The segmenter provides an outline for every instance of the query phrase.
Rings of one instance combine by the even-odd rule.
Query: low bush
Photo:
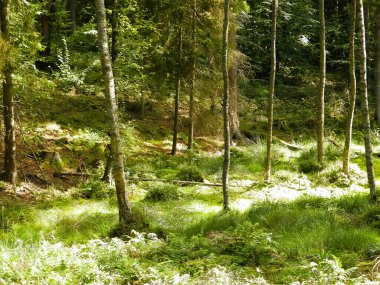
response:
[[[177,200],[179,199],[181,195],[176,186],[162,183],[158,183],[157,185],[150,189],[148,191],[145,197],[145,200],[150,201],[158,202],[159,201],[164,201]]]
[[[204,180],[204,176],[202,172],[197,166],[193,165],[185,165],[180,167],[178,173],[176,174],[176,178],[180,180],[188,181],[203,182]]]
[[[114,195],[115,193],[115,189],[107,183],[99,180],[90,180],[81,184],[78,188],[74,189],[72,193],[73,197],[77,198],[92,199],[99,199],[108,198]]]

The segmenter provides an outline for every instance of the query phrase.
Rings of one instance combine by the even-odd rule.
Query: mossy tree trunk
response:
[[[13,69],[12,65],[9,59],[8,59],[3,69],[3,73],[4,77],[3,82],[3,112],[5,131],[5,147],[4,160],[5,180],[11,184],[16,185],[17,179],[16,152],[15,123],[14,98],[13,81],[12,77]],[[10,41],[9,28],[9,0],[0,0],[0,13],[1,37],[8,42]]]
[[[224,87],[223,98],[223,112],[224,134],[224,150],[223,173],[222,177],[223,191],[223,208],[226,212],[230,208],[229,203],[229,191],[228,186],[229,180],[230,158],[230,135],[229,112],[229,86],[228,63],[228,45],[229,17],[230,1],[226,0],[224,2],[224,10],[223,33],[223,54],[222,58],[223,74]]]
[[[273,131],[273,127],[274,111],[273,102],[275,91],[276,66],[277,62],[276,57],[276,49],[277,27],[278,1],[279,0],[272,0],[272,20],[271,43],[271,65],[270,82],[268,98],[268,102],[267,113],[268,118],[267,141],[267,146],[265,163],[265,167],[264,180],[268,182],[271,180],[271,171],[272,149]]]
[[[317,149],[318,163],[321,164],[323,163],[324,151],[324,120],[325,106],[324,100],[325,94],[326,72],[326,33],[324,4],[324,0],[319,0],[319,10],[320,32],[320,70],[319,81],[318,104],[318,108],[317,112],[318,116],[317,142]]]
[[[103,74],[105,89],[106,106],[109,118],[111,145],[111,154],[113,162],[113,175],[116,188],[119,212],[119,220],[120,224],[125,225],[132,221],[132,212],[127,190],[126,187],[126,183],[124,171],[124,165],[120,133],[118,123],[118,119],[116,99],[114,80],[111,59],[109,51],[106,23],[106,14],[104,4],[104,0],[96,0],[98,36],[98,42]]]
[[[364,17],[363,0],[357,0],[358,18],[358,27],[359,49],[359,54],[360,76],[360,80],[359,89],[363,114],[363,129],[365,144],[365,151],[366,163],[368,182],[370,190],[370,196],[374,199],[376,199],[374,170],[372,152],[372,147],[370,129],[370,117],[368,101],[367,71],[366,35]]]
[[[179,103],[181,88],[181,79],[182,57],[183,39],[182,14],[180,16],[178,30],[178,60],[177,64],[175,94],[174,114],[173,133],[173,138],[171,155],[176,155],[177,149],[178,130],[179,114]]]
[[[352,0],[351,11],[351,15],[350,48],[350,67],[349,65],[350,73],[350,87],[349,108],[347,118],[345,137],[345,143],[343,155],[343,171],[348,177],[350,174],[349,164],[350,160],[350,152],[352,137],[352,131],[354,115],[355,108],[356,92],[356,84],[355,61],[355,45],[356,13],[356,0]]]

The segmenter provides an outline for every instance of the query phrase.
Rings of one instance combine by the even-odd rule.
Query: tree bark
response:
[[[230,133],[232,139],[241,139],[240,129],[240,125],[238,115],[238,84],[237,80],[238,74],[238,66],[237,57],[234,53],[230,58],[228,76],[229,74],[229,111]],[[237,49],[236,30],[235,25],[230,25],[229,34],[229,50],[235,53]]]
[[[104,3],[104,0],[96,0],[97,21],[98,33],[98,42],[103,74],[105,89],[105,99],[109,118],[111,145],[111,152],[113,163],[113,175],[116,188],[119,212],[119,223],[125,225],[132,221],[132,212],[127,190],[126,187],[126,181],[124,175],[124,165],[121,140],[118,123],[118,117],[113,73],[111,60],[109,52],[107,31],[106,26],[106,15]]]
[[[380,127],[380,4],[378,4],[376,11],[376,25],[375,34],[376,38],[375,45],[376,43],[375,54],[375,86],[376,104],[377,108],[376,109],[376,117],[378,126]]]
[[[273,129],[273,122],[274,116],[273,112],[274,112],[273,102],[275,90],[276,66],[276,48],[277,26],[278,2],[278,0],[272,0],[272,21],[271,44],[271,67],[270,82],[268,98],[268,102],[267,113],[268,118],[267,141],[267,149],[266,154],[265,167],[264,180],[268,182],[271,180],[271,169],[272,151]]]
[[[194,98],[195,92],[196,70],[196,60],[195,62],[196,54],[195,56],[196,50],[196,18],[197,0],[193,0],[193,4],[192,27],[192,40],[193,52],[191,62],[191,82],[189,100],[189,119],[188,142],[188,150],[192,150],[193,149],[194,127]]]
[[[367,64],[366,41],[366,36],[364,17],[363,0],[357,0],[358,16],[358,22],[359,54],[360,76],[360,80],[359,89],[361,97],[362,102],[363,120],[363,129],[365,144],[365,151],[366,163],[368,182],[370,190],[370,194],[371,198],[376,199],[374,169],[373,165],[372,148],[371,138],[370,131],[370,118],[368,100],[367,72]]]
[[[112,63],[115,63],[118,55],[118,51],[117,47],[118,41],[118,23],[119,23],[118,19],[119,7],[118,0],[112,0],[112,7],[111,26],[112,33],[111,36],[111,53]]]
[[[323,163],[324,151],[324,110],[325,106],[324,105],[325,87],[326,79],[326,34],[325,19],[324,4],[324,0],[320,0],[319,5],[320,34],[320,74],[319,83],[318,106],[318,111],[317,109],[318,117],[317,144],[318,161],[319,165]]]
[[[54,0],[47,0],[46,2],[42,0],[42,3],[46,3],[45,6],[46,11],[41,15],[41,28],[42,42],[45,47],[44,52],[43,50],[43,55],[48,56],[50,55],[51,51],[51,39],[52,25],[53,17],[52,19],[52,14],[54,11]]]
[[[175,102],[175,106],[173,130],[173,139],[171,155],[176,155],[177,149],[178,130],[179,110],[179,102],[181,87],[181,82],[182,54],[183,40],[182,29],[183,31],[182,22],[182,15],[180,15],[180,21],[178,29],[178,61],[177,66],[176,83]]]
[[[67,6],[70,17],[70,26],[71,30],[70,33],[73,34],[76,30],[76,0],[68,0],[67,2]]]
[[[4,77],[3,82],[3,112],[5,131],[5,147],[4,160],[5,180],[11,184],[16,185],[17,179],[16,152],[15,123],[13,80],[12,78],[13,68],[11,63],[8,59],[4,66],[3,73]],[[4,40],[8,42],[10,41],[9,28],[8,0],[0,0],[0,15],[1,35]]]
[[[350,160],[350,152],[352,137],[352,131],[354,115],[355,108],[356,92],[356,84],[355,61],[355,45],[356,13],[356,0],[352,0],[351,15],[350,48],[350,67],[349,65],[350,73],[350,89],[349,108],[347,118],[346,130],[345,137],[345,143],[343,155],[343,171],[348,177],[350,174],[349,164]]]
[[[224,152],[223,173],[222,177],[223,191],[223,208],[226,212],[230,208],[229,203],[229,191],[228,187],[229,181],[230,157],[230,135],[229,112],[229,86],[228,63],[228,49],[229,21],[230,0],[224,0],[224,11],[223,34],[223,54],[222,58],[223,72],[224,90],[223,101],[223,111],[224,133]]]

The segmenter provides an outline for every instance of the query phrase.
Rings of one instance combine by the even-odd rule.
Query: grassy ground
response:
[[[222,195],[220,187],[190,186],[161,182],[130,182],[128,186],[134,210],[149,223],[149,228],[113,238],[117,221],[117,205],[113,188],[99,181],[107,152],[103,117],[98,97],[59,97],[49,112],[23,126],[24,139],[20,139],[20,147],[26,155],[22,157],[20,174],[24,182],[15,190],[2,183],[0,193],[0,284],[378,284],[380,280],[375,259],[380,255],[380,206],[368,200],[363,150],[358,141],[353,145],[351,177],[347,177],[340,172],[340,156],[342,152],[342,141],[334,136],[326,147],[326,163],[321,166],[316,163],[315,145],[312,140],[302,139],[294,142],[298,150],[291,149],[278,141],[274,147],[274,168],[273,183],[267,184],[262,183],[265,143],[259,138],[256,143],[232,148],[231,169],[231,202],[233,210],[227,213],[222,212]],[[148,119],[144,121],[122,122],[128,175],[133,177],[220,182],[222,173],[222,154],[219,139],[210,137],[198,137],[194,151],[189,153],[183,148],[176,157],[170,156],[170,133],[161,123]],[[58,178],[53,173],[78,170],[93,174],[93,178]],[[62,161],[58,164],[45,154],[58,152]],[[69,111],[63,117],[56,114],[61,104]],[[376,178],[380,179],[379,167],[380,159],[375,157]],[[380,149],[380,143],[375,141],[375,154]],[[186,137],[181,134],[180,143],[185,143]],[[86,112],[78,113],[74,110],[84,108]],[[89,124],[92,117],[96,117],[95,124]]]

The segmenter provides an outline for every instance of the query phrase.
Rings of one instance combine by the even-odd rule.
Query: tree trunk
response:
[[[363,120],[364,118],[363,127],[364,136],[365,144],[365,151],[367,174],[368,178],[368,182],[370,190],[370,196],[374,199],[376,198],[375,185],[374,169],[373,165],[372,148],[370,132],[370,118],[368,101],[367,70],[367,61],[365,29],[364,17],[363,0],[357,0],[358,16],[358,21],[359,54],[360,76],[360,80],[359,89],[361,97],[362,102]]]
[[[196,50],[196,18],[197,0],[193,0],[193,4],[192,27],[192,40],[193,52],[191,61],[191,83],[189,101],[189,119],[188,142],[188,150],[192,150],[193,148],[194,126],[194,98],[195,92],[196,70],[196,60],[195,62],[196,54],[195,56]]]
[[[115,63],[118,55],[117,43],[118,39],[118,16],[119,9],[118,0],[112,0],[112,7],[111,26],[112,33],[111,36],[111,53],[112,63]]]
[[[113,73],[111,60],[109,52],[107,31],[106,24],[106,14],[104,4],[104,0],[95,0],[96,4],[97,18],[99,49],[105,87],[105,93],[106,105],[109,117],[111,145],[111,152],[113,163],[113,175],[116,188],[119,212],[119,220],[120,224],[128,224],[132,219],[132,212],[126,187],[126,182],[124,174],[124,166],[121,141],[118,123],[118,117]]]
[[[5,180],[11,184],[16,185],[17,179],[16,152],[15,125],[14,100],[13,82],[12,78],[13,68],[11,62],[8,60],[5,64],[3,71],[4,78],[3,81],[3,111],[5,131],[5,147],[4,160]],[[10,38],[9,34],[8,5],[9,4],[8,0],[0,0],[0,15],[1,35],[4,40],[9,42]]]
[[[228,182],[229,178],[230,158],[230,135],[229,112],[229,86],[228,63],[228,43],[229,17],[230,1],[226,0],[224,2],[224,12],[223,35],[223,55],[222,59],[223,71],[224,89],[223,104],[223,111],[224,133],[224,152],[223,173],[222,178],[224,203],[223,201],[223,207],[225,211],[229,210],[229,199]]]
[[[345,138],[345,143],[343,155],[343,171],[348,177],[350,174],[349,164],[350,160],[350,152],[352,137],[352,131],[354,115],[355,108],[356,92],[356,84],[355,61],[355,45],[356,13],[356,0],[353,0],[351,10],[351,20],[350,43],[350,68],[349,66],[350,72],[350,90],[349,107],[347,119]]]
[[[240,128],[237,106],[238,98],[238,84],[237,80],[238,74],[238,65],[236,53],[237,49],[236,33],[236,29],[235,25],[230,25],[229,34],[229,50],[233,52],[232,56],[230,56],[229,69],[228,73],[229,77],[229,114],[230,130],[230,134],[232,139],[241,139]]]
[[[67,2],[67,6],[70,17],[70,26],[71,30],[70,32],[71,34],[75,32],[76,30],[76,0],[68,0]]]
[[[42,42],[45,47],[44,52],[43,50],[43,55],[48,56],[50,55],[51,51],[51,42],[52,22],[52,14],[54,10],[54,0],[46,0],[46,2],[42,1],[43,5],[45,2],[45,11],[41,16],[41,28]]]
[[[273,121],[274,117],[273,110],[273,102],[275,90],[276,65],[276,48],[277,26],[278,2],[278,0],[272,0],[272,22],[271,45],[271,67],[270,82],[268,98],[268,102],[267,113],[268,118],[267,141],[267,150],[266,154],[265,167],[264,180],[268,182],[271,180],[271,170],[272,150],[273,128]]]
[[[180,17],[180,21],[178,29],[178,57],[177,70],[176,81],[175,106],[173,130],[173,139],[171,155],[175,155],[177,151],[177,143],[178,131],[179,109],[179,101],[181,85],[181,79],[182,57],[182,49],[183,43],[182,28],[183,30],[182,23],[182,14]]]
[[[324,151],[324,107],[325,109],[324,102],[325,87],[326,77],[326,32],[325,21],[324,4],[324,0],[320,0],[319,5],[320,34],[320,80],[319,84],[318,107],[318,120],[317,141],[318,163],[321,164],[323,163]]]
[[[377,123],[380,128],[380,4],[378,4],[376,12],[376,26],[375,35],[376,43],[375,41],[376,46],[375,53],[375,92],[377,101],[376,102],[376,107],[377,105],[376,112]]]

